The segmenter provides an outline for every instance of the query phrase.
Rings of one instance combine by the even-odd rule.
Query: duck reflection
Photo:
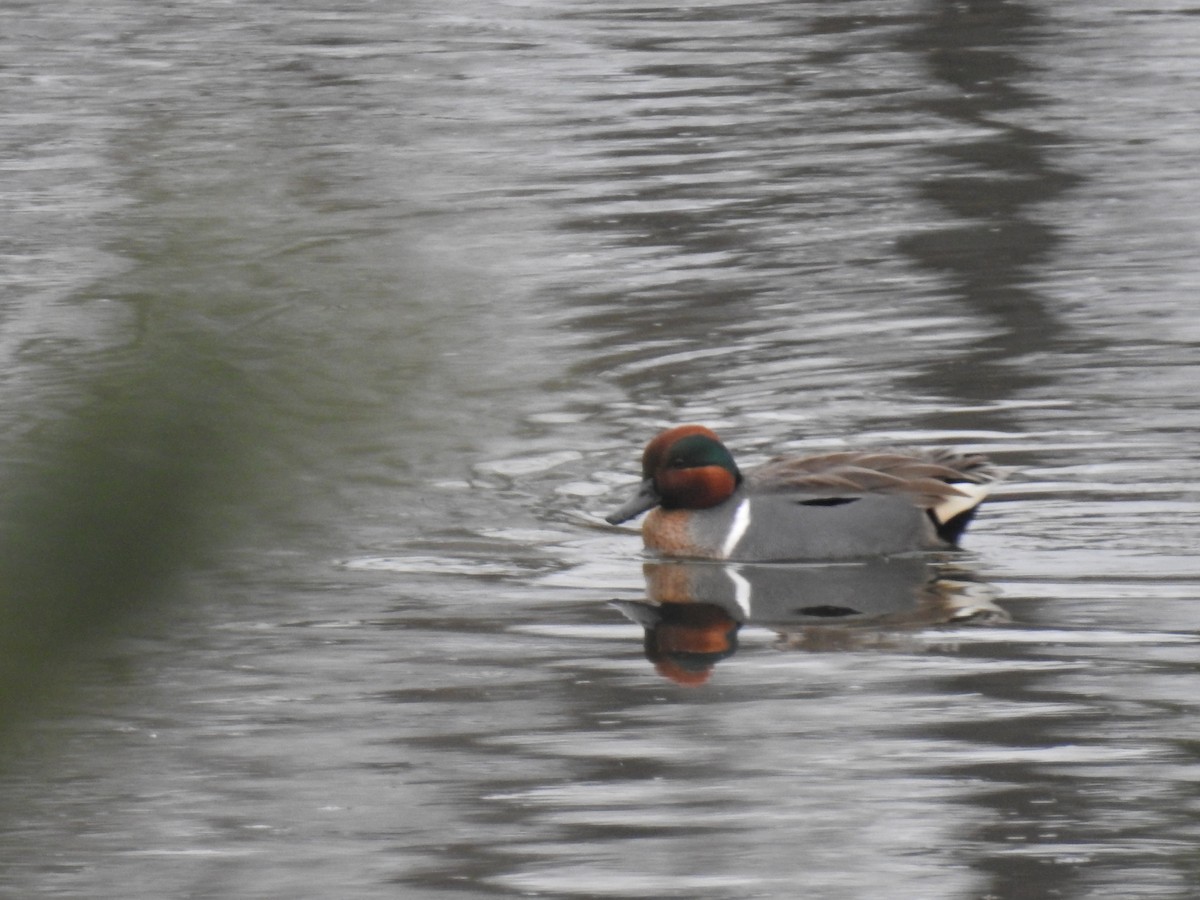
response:
[[[658,604],[640,601],[618,601],[613,604],[645,629],[644,653],[659,674],[681,685],[699,685],[707,681],[717,663],[737,651],[737,634],[743,623],[722,606],[705,602]]]
[[[969,571],[920,556],[835,564],[722,564],[704,561],[650,561],[643,566],[647,589],[646,601],[615,601],[615,606],[645,629],[644,653],[660,674],[682,685],[698,685],[707,681],[717,663],[737,652],[739,631],[746,623],[766,627],[779,635],[779,647],[816,650],[842,649],[889,643],[905,631],[945,624],[992,624],[1010,621],[1008,614],[993,602],[991,587],[973,580]]]

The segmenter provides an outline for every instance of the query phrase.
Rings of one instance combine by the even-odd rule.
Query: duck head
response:
[[[642,457],[643,480],[635,496],[605,519],[611,524],[619,524],[657,506],[667,509],[706,509],[722,503],[732,495],[741,483],[742,477],[729,451],[714,432],[701,425],[683,425],[664,431],[648,442]]]

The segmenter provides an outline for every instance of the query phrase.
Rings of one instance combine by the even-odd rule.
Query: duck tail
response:
[[[979,507],[991,492],[994,487],[1008,476],[1008,471],[989,466],[983,475],[987,479],[979,483],[953,483],[958,495],[946,498],[929,510],[930,516],[941,539],[953,546],[957,546],[962,535],[974,517]]]
[[[962,535],[974,517],[980,505],[988,494],[987,485],[972,485],[956,486],[964,495],[950,498],[928,511],[940,539],[953,546],[957,546]]]

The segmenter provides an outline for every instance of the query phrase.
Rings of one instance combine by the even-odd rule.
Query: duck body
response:
[[[906,451],[846,451],[802,457],[777,457],[743,475],[716,434],[701,425],[686,425],[667,430],[649,442],[643,455],[643,482],[636,496],[606,519],[614,525],[650,510],[643,527],[644,546],[663,555],[737,561],[846,560],[892,555],[905,552],[956,548],[959,537],[999,475],[984,457],[941,449]]]

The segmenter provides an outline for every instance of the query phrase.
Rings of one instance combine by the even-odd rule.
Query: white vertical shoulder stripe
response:
[[[737,547],[740,541],[745,534],[751,522],[750,500],[746,498],[741,501],[734,513],[731,523],[729,532],[721,548],[721,558],[728,559]]]

